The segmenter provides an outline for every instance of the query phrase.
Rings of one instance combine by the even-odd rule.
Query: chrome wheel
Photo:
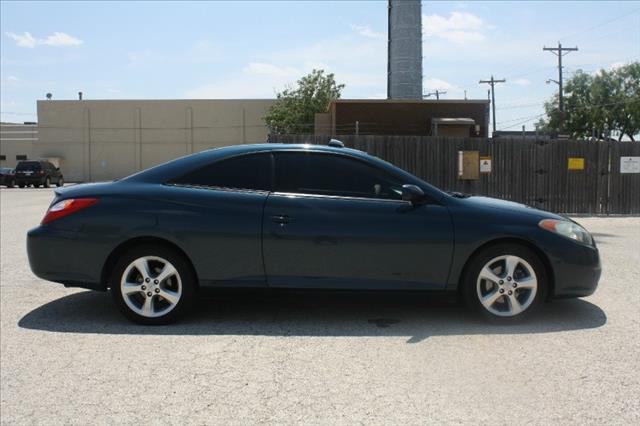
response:
[[[120,283],[120,290],[127,307],[137,314],[149,318],[158,317],[166,314],[173,310],[181,299],[183,288],[181,278],[176,268],[168,261],[160,257],[152,256],[145,256],[137,259],[129,264],[122,275]]]
[[[524,312],[534,301],[538,288],[538,279],[532,266],[522,258],[512,255],[504,255],[494,258],[486,263],[479,273],[476,284],[477,294],[481,304],[486,310],[495,315],[503,317],[512,317]]]

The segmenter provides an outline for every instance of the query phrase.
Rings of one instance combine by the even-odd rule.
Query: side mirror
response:
[[[411,202],[413,204],[423,201],[425,199],[425,195],[422,189],[415,185],[410,184],[406,184],[402,186],[402,200]]]

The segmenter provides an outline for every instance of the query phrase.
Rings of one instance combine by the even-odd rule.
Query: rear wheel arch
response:
[[[174,243],[168,240],[159,237],[143,236],[130,239],[122,243],[112,250],[103,266],[101,276],[101,282],[105,290],[107,289],[110,278],[114,268],[120,257],[126,252],[132,248],[141,245],[151,244],[154,245],[160,245],[172,249],[182,256],[190,267],[194,277],[196,278],[196,285],[199,285],[198,275],[191,260],[184,250]]]
[[[529,241],[525,239],[513,237],[508,237],[506,238],[500,238],[486,242],[474,250],[474,252],[470,255],[466,261],[458,279],[458,284],[457,291],[460,292],[463,287],[463,283],[465,279],[469,266],[478,255],[488,248],[496,245],[509,244],[519,245],[527,248],[533,251],[540,259],[544,265],[545,270],[548,281],[547,286],[547,299],[552,298],[555,293],[555,279],[554,272],[548,257],[541,249]]]

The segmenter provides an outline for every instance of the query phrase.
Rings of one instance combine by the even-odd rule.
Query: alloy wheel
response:
[[[526,260],[514,255],[503,255],[492,259],[484,265],[478,276],[476,285],[477,295],[482,306],[492,314],[503,317],[511,317],[521,314],[533,303],[538,289],[538,279],[534,269]]]
[[[174,265],[165,259],[155,256],[143,256],[131,262],[127,267],[121,277],[120,290],[127,307],[137,314],[149,318],[165,315],[174,309],[181,299],[183,287],[181,277]]]

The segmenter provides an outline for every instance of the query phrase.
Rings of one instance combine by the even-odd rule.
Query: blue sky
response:
[[[386,94],[386,52],[387,2],[154,2],[83,2],[25,2],[1,1],[1,57],[1,120],[18,122],[36,120],[36,101],[50,91],[56,99],[75,99],[79,90],[89,99],[268,98],[315,67],[334,72],[338,81],[346,84],[343,98],[384,98]],[[530,129],[543,111],[542,103],[558,89],[545,83],[546,78],[557,78],[556,57],[542,50],[543,45],[579,46],[579,50],[564,57],[566,77],[580,68],[591,73],[640,59],[640,2],[422,2],[424,91],[446,90],[445,99],[463,98],[465,89],[469,98],[486,98],[488,87],[477,82],[492,75],[508,80],[496,88],[498,128],[516,130],[524,124]]]

